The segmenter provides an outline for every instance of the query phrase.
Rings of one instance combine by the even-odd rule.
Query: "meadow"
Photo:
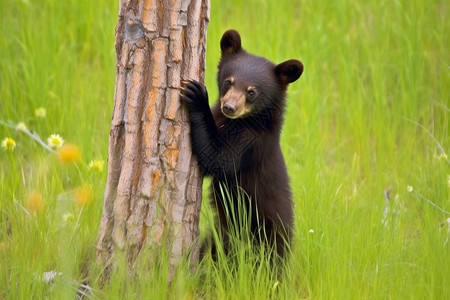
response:
[[[262,257],[243,250],[236,263],[204,261],[193,274],[183,264],[170,287],[165,282],[164,262],[147,272],[144,265],[140,276],[129,277],[125,269],[116,271],[107,287],[99,288],[100,271],[95,261],[96,240],[102,212],[107,170],[107,151],[115,81],[114,29],[117,19],[118,1],[108,0],[23,0],[0,2],[0,213],[0,299],[74,299],[81,284],[88,284],[87,297],[94,299],[362,299],[450,299],[450,169],[449,162],[450,50],[449,2],[436,0],[350,1],[263,0],[231,1],[212,0],[211,19],[208,30],[206,84],[212,100],[217,98],[216,68],[220,53],[219,41],[224,31],[232,27],[240,31],[244,49],[277,62],[297,57],[306,67],[300,80],[290,86],[282,143],[295,201],[295,236],[291,257],[278,277]],[[66,149],[55,154],[35,140],[40,138],[45,146],[52,133],[64,138]],[[211,219],[205,194],[200,227],[205,230]]]

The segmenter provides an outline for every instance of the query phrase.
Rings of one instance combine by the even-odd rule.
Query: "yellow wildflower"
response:
[[[93,160],[89,162],[88,168],[91,170],[97,170],[101,172],[103,169],[103,161],[101,160]]]
[[[82,207],[87,205],[90,204],[90,203],[92,199],[92,188],[87,185],[82,185],[75,190],[75,197],[76,203],[78,207]]]
[[[64,144],[64,140],[61,136],[56,134],[52,134],[47,140],[47,144],[52,148],[59,148]]]
[[[35,110],[35,115],[36,117],[45,118],[46,116],[46,109],[42,107],[40,107]]]
[[[70,163],[74,163],[79,161],[81,156],[79,148],[75,145],[71,144],[65,144],[65,145],[58,149],[57,153],[59,160],[63,163],[69,164]]]
[[[39,192],[33,191],[28,195],[27,204],[27,208],[32,212],[37,212],[42,211],[42,210],[44,206],[44,201],[42,196]]]
[[[410,192],[411,192],[415,189],[410,185],[407,186],[407,191]]]
[[[2,142],[2,147],[6,150],[12,150],[14,149],[16,145],[14,140],[12,138],[6,137]]]

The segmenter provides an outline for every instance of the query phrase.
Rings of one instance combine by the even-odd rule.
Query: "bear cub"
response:
[[[265,58],[250,54],[241,47],[241,38],[236,30],[227,30],[220,41],[221,53],[217,77],[219,93],[219,102],[210,109],[206,87],[202,84],[193,80],[187,82],[181,93],[181,100],[188,104],[191,129],[192,152],[196,155],[200,167],[204,174],[212,177],[212,202],[217,211],[218,223],[225,252],[228,252],[228,234],[236,224],[230,224],[230,219],[239,222],[236,217],[226,218],[230,211],[238,211],[238,206],[244,204],[246,215],[237,217],[244,219],[256,242],[263,241],[275,249],[279,256],[283,257],[291,240],[293,224],[293,214],[292,199],[286,167],[280,145],[280,134],[282,126],[287,86],[298,79],[303,71],[303,63],[294,59],[286,61],[277,65]]]

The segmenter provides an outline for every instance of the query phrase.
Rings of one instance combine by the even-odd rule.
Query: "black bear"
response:
[[[259,235],[263,232],[269,246],[274,246],[279,256],[283,256],[291,239],[293,223],[293,210],[288,176],[280,144],[280,133],[283,121],[283,116],[287,86],[299,78],[303,71],[303,64],[297,60],[289,60],[277,65],[265,58],[250,54],[241,47],[241,38],[236,30],[228,30],[221,38],[221,57],[218,67],[219,102],[210,109],[206,87],[200,83],[192,80],[187,82],[181,93],[181,100],[188,104],[191,135],[192,149],[204,174],[212,176],[212,194],[214,198],[213,204],[217,210],[219,223],[224,236],[224,247],[227,252],[229,225],[226,214],[237,209],[237,197],[244,198],[248,216],[241,216],[247,219],[250,232],[255,235]]]

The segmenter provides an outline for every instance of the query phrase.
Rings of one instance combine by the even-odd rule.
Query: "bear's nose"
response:
[[[223,106],[222,110],[225,115],[231,116],[236,112],[236,108],[231,104],[229,103],[225,103]]]

